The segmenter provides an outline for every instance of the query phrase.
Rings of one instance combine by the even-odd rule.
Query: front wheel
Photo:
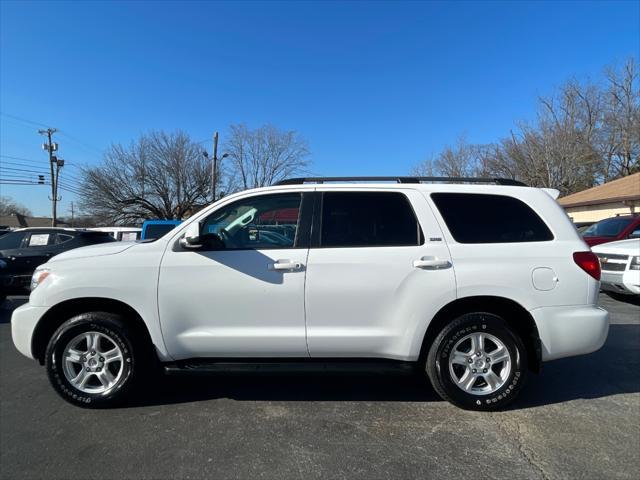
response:
[[[474,410],[498,410],[514,400],[524,383],[527,370],[526,359],[526,351],[521,339],[512,331],[501,317],[487,313],[471,313],[463,315],[444,327],[431,346],[426,361],[426,371],[436,392],[444,399],[462,408]]]
[[[121,317],[115,314],[104,312],[92,312],[78,315],[63,323],[51,338],[46,351],[46,368],[51,383],[58,394],[71,403],[85,407],[102,407],[111,406],[121,401],[131,390],[139,374],[141,358],[134,348],[134,336]]]

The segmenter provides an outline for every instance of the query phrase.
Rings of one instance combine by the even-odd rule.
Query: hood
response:
[[[118,254],[136,245],[136,242],[114,242],[91,245],[70,250],[57,255],[50,259],[47,263],[52,263],[65,260],[82,258],[100,256]]]
[[[629,239],[631,240],[626,240],[611,242],[597,246],[593,248],[593,252],[598,253],[619,254],[623,254],[631,256],[640,256],[640,239]]]

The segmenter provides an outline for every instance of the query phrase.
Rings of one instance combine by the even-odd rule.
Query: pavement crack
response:
[[[503,421],[498,414],[492,412],[491,417],[502,434],[510,441],[515,444],[515,446],[520,453],[522,457],[538,474],[542,480],[550,480],[554,477],[544,469],[544,465],[540,463],[532,450],[526,446],[523,440],[522,424],[520,422],[516,422],[512,425],[510,421]]]

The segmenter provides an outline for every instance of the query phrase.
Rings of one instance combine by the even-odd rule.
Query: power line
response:
[[[59,131],[60,134],[64,136],[82,146],[86,149],[89,149],[94,151],[97,152],[102,155],[104,153],[104,149],[99,148],[82,141],[64,131]]]
[[[0,115],[27,123],[37,126],[43,127],[50,128],[50,126],[39,122],[37,122],[30,120],[14,115],[3,112],[0,112]]]
[[[5,168],[2,166],[6,165],[10,165],[23,167],[30,168],[38,168],[31,164],[28,164],[16,162],[0,161],[0,168]]]
[[[40,160],[31,159],[23,157],[12,156],[8,155],[4,155],[0,154],[0,158],[7,158],[15,160],[19,160],[27,162],[34,163],[41,165],[42,165],[42,161]],[[65,166],[71,166],[78,169],[83,169],[75,163],[69,163],[65,162]],[[0,163],[5,163],[2,161],[0,161]],[[8,163],[10,162],[5,162]]]
[[[42,164],[42,161],[40,160],[28,159],[28,158],[12,156],[8,155],[0,155],[0,157],[5,158],[7,158],[15,160],[19,160],[32,163],[36,163],[40,165]]]
[[[43,185],[45,186],[49,186],[52,184],[50,182],[44,183],[40,183],[36,181],[26,179],[9,177],[8,178],[0,177],[0,184],[14,185],[35,186],[39,186]],[[58,187],[61,190],[77,195],[81,195],[80,191],[70,187],[59,184]]]
[[[29,165],[23,165],[11,163],[11,165],[15,165],[23,167],[30,167],[27,169],[23,168],[7,167],[0,163],[0,171],[4,170],[15,171],[19,171],[40,174],[49,174],[49,172],[44,169],[34,169]],[[74,180],[72,181],[80,182],[83,180],[72,174],[67,174],[64,179]],[[4,163],[10,163],[9,161]]]
[[[104,149],[92,145],[77,138],[66,131],[58,130],[57,129],[57,133],[65,137],[82,146],[86,149],[92,150],[102,155],[104,153]],[[0,112],[0,115],[32,125],[42,127],[50,128],[50,126],[42,123],[31,120],[11,114]]]

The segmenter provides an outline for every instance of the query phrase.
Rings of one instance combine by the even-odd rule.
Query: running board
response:
[[[345,360],[298,360],[294,361],[288,360],[275,361],[271,360],[259,361],[233,361],[226,360],[195,360],[183,361],[164,365],[164,374],[171,375],[254,374],[298,375],[305,374],[342,374],[346,375],[413,374],[417,368],[415,362],[393,361],[375,361],[365,360],[361,361]]]

